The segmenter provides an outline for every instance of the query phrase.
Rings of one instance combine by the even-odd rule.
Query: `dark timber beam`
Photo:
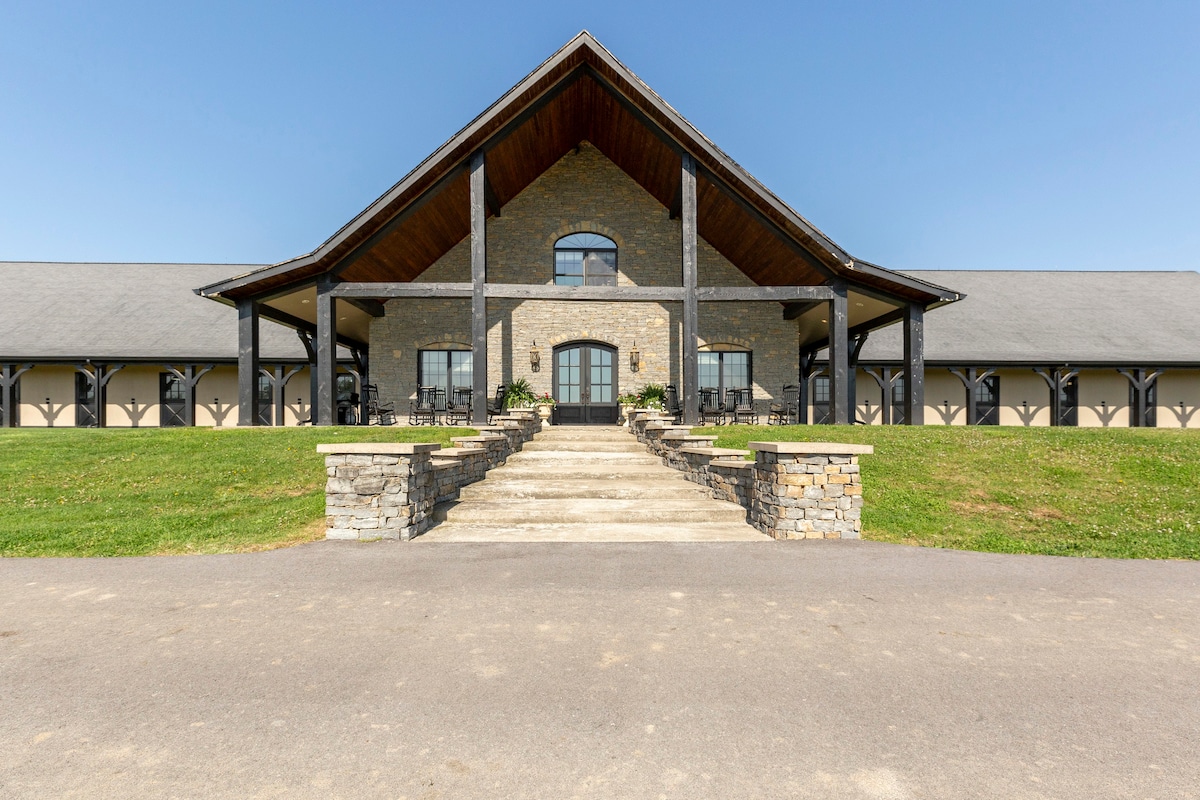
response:
[[[296,333],[306,351],[310,372],[309,418],[300,422],[306,421],[310,424],[315,424],[315,400],[318,394],[318,380],[315,344],[315,335],[298,329]]]
[[[268,379],[272,388],[272,401],[274,426],[285,426],[286,399],[285,394],[286,385],[294,375],[301,371],[302,367],[294,367],[284,373],[285,365],[275,364],[272,370],[265,367],[260,368],[260,374]]]
[[[833,298],[835,292],[828,286],[756,286],[752,287],[698,287],[696,291],[698,300],[702,302],[756,301],[826,301]]]
[[[925,404],[924,389],[925,376],[923,307],[916,304],[909,304],[903,310],[903,352],[905,376],[903,409],[905,425],[923,425]]]
[[[1150,370],[1143,368],[1129,369],[1117,369],[1118,373],[1126,377],[1134,391],[1134,400],[1132,412],[1131,427],[1145,427],[1149,391],[1161,374],[1162,370]]]
[[[124,368],[124,364],[109,365],[99,364],[93,364],[89,361],[82,365],[76,365],[75,370],[85,376],[91,384],[96,405],[95,416],[97,427],[106,427],[107,386],[116,373]]]
[[[894,373],[891,368],[885,367],[877,371],[871,368],[865,368],[864,372],[874,380],[879,387],[881,392],[880,413],[881,417],[880,424],[887,425],[893,424],[892,403],[892,394],[895,383],[901,373]]]
[[[812,377],[822,371],[815,366],[817,351],[809,349],[801,352],[799,362],[799,407],[798,424],[809,424],[810,385]]]
[[[331,291],[332,296],[341,299],[357,298],[361,299],[432,298],[473,297],[473,283],[468,282],[452,283],[385,282],[375,283],[366,283],[348,282],[337,284]]]
[[[696,164],[691,155],[686,153],[682,155],[681,179],[681,259],[682,287],[684,291],[682,337],[683,423],[691,425],[698,423],[698,304],[697,291],[698,269],[697,261],[698,249]]]
[[[258,401],[257,380],[260,373],[259,356],[260,352],[259,339],[259,304],[252,299],[237,300],[239,345],[238,354],[238,395],[239,401],[238,426],[253,426],[258,424],[257,411]]]
[[[316,396],[312,402],[316,412],[312,417],[316,425],[336,425],[336,379],[337,367],[335,339],[336,335],[336,298],[332,295],[333,279],[324,275],[317,287],[317,300],[316,304],[317,328],[314,338],[314,348],[316,352],[317,389]]]
[[[865,333],[850,338],[851,344],[848,362],[848,399],[849,419],[852,424],[857,420],[857,367],[861,351],[867,340],[869,334]]]
[[[317,329],[315,324],[262,304],[259,304],[259,312],[260,318],[265,318],[296,330],[298,334],[307,334],[311,336],[315,335]],[[345,335],[337,335],[337,344],[352,348],[367,348],[369,344]]]
[[[804,314],[820,305],[820,301],[811,302],[797,301],[786,303],[783,309],[783,319],[788,321],[795,320]]]
[[[846,285],[840,283],[832,287],[834,296],[828,302],[828,313],[829,345],[830,409],[829,422],[836,425],[848,424],[852,421],[849,403],[849,356],[848,323],[848,306]]]
[[[487,424],[487,302],[485,293],[486,285],[486,207],[485,203],[486,183],[485,158],[481,150],[472,156],[470,162],[470,241],[472,285],[471,331],[472,335],[472,418],[473,424]]]
[[[1064,368],[1034,368],[1034,372],[1040,376],[1046,383],[1050,392],[1050,426],[1060,426],[1062,413],[1062,395],[1065,385],[1078,374],[1078,370],[1072,370]]]

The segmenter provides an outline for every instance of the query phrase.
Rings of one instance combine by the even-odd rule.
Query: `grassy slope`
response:
[[[875,455],[862,457],[865,502],[864,537],[877,540],[973,550],[1083,556],[1200,559],[1200,430],[861,426],[838,428],[732,426],[705,430],[719,433],[718,446],[741,447],[753,440],[840,441],[875,445]]]
[[[239,430],[181,429],[36,430],[26,428],[0,431],[0,556],[99,556],[226,552],[262,549],[323,536],[324,458],[315,452],[316,443],[339,441],[439,441],[448,446],[450,437],[469,434],[463,429],[437,428],[260,428]]]

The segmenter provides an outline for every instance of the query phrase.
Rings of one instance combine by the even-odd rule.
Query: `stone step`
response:
[[[706,498],[634,500],[616,500],[580,498],[568,504],[557,499],[545,500],[447,502],[434,507],[434,521],[513,525],[578,523],[599,524],[633,523],[654,524],[686,524],[700,521],[711,522],[745,523],[746,511],[739,505]]]
[[[587,452],[591,453],[612,452],[620,452],[646,454],[646,448],[635,440],[589,440],[585,441],[544,439],[540,437],[523,445],[522,452]]]
[[[642,542],[769,542],[775,541],[746,523],[725,523],[703,522],[670,525],[605,523],[507,525],[503,524],[470,524],[445,522],[432,527],[414,541],[419,542],[458,543],[555,542],[573,543],[586,542],[637,543]]]
[[[649,500],[674,499],[687,500],[693,503],[710,499],[707,489],[685,480],[659,480],[645,481],[594,477],[565,479],[560,476],[536,478],[524,477],[512,479],[496,474],[483,481],[461,487],[459,500],[464,501],[493,501],[535,499],[539,500],[585,498],[594,499]]]
[[[523,451],[508,457],[507,464],[540,465],[545,469],[552,470],[564,466],[577,466],[587,464],[654,465],[662,465],[660,457],[651,455],[642,450],[638,452],[589,452],[567,451]]]
[[[668,482],[675,483],[686,480],[678,473],[664,467],[657,461],[653,464],[633,464],[612,462],[556,463],[550,468],[543,463],[531,462],[515,462],[510,458],[507,464],[487,473],[486,481],[505,480],[587,479],[636,482],[644,484],[654,482]]]
[[[540,441],[637,441],[635,437],[624,428],[615,428],[579,427],[575,428],[543,427],[542,431],[535,435],[535,440]]]

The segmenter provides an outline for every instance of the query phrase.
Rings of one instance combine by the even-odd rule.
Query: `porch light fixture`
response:
[[[641,355],[636,343],[636,341],[630,351],[629,357],[630,359],[630,368],[632,372],[638,372],[640,369],[640,361]]]
[[[540,372],[540,350],[534,340],[529,352],[530,364],[530,368],[532,372]]]

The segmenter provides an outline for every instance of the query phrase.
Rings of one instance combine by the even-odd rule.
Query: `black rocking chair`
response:
[[[472,389],[468,387],[454,387],[450,400],[447,404],[444,419],[445,424],[451,426],[459,425],[463,426],[470,425],[471,418]]]
[[[409,425],[415,426],[422,425],[436,425],[436,402],[437,388],[430,386],[418,387],[416,400],[410,402]]]
[[[377,385],[366,383],[365,387],[367,402],[367,411],[366,418],[367,424],[385,425],[394,425],[396,421],[394,404],[390,403],[383,404],[379,402]]]
[[[682,422],[683,409],[679,399],[677,388],[674,384],[669,384],[665,386],[664,409],[666,413],[672,415],[672,421],[677,424]]]
[[[711,421],[718,425],[724,424],[725,416],[725,410],[720,401],[718,388],[704,387],[699,390],[699,411],[702,425]]]
[[[752,388],[732,389],[727,392],[727,407],[732,400],[732,406],[729,410],[733,417],[733,423],[757,424],[758,416],[754,409]]]
[[[494,400],[487,405],[487,420],[489,425],[493,423],[493,417],[504,414],[504,400],[507,390],[507,386],[501,383],[497,388]]]

